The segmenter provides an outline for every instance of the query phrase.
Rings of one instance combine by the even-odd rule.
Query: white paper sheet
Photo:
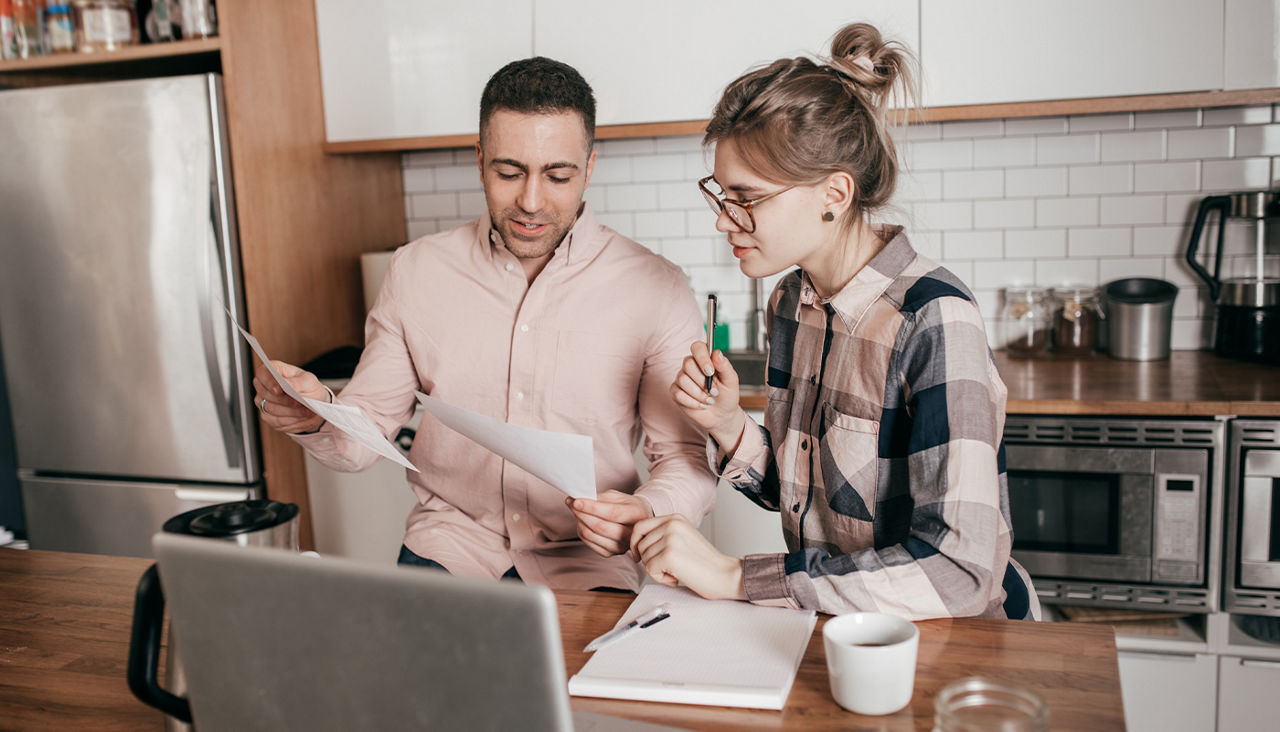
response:
[[[509,424],[483,415],[453,406],[437,398],[417,392],[417,398],[431,414],[447,426],[550,484],[571,497],[596,498],[592,440],[589,436],[554,432]]]
[[[303,404],[330,423],[336,428],[349,435],[359,443],[386,458],[416,472],[420,472],[395,446],[391,444],[361,410],[353,406],[329,403],[306,397],[296,391],[276,369],[256,338],[239,325],[229,311],[223,310],[276,380],[288,395]]]
[[[568,681],[570,695],[710,705],[774,709],[783,708],[816,622],[815,612],[762,606],[734,600],[705,600],[686,588],[672,588],[658,584],[646,584],[619,621],[619,626],[660,604],[667,604],[671,617],[596,651],[583,668]]]

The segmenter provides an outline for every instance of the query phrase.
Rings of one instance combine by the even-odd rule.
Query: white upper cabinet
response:
[[[331,142],[407,137],[473,134],[477,131],[480,93],[489,77],[507,62],[532,55],[533,0],[469,0],[462,2],[439,0],[315,0],[327,140]]]
[[[1231,90],[1280,87],[1280,0],[1226,0],[1224,45],[1225,69],[1225,89]]]
[[[921,0],[921,51],[925,74],[924,106],[944,106],[1201,91],[1223,89],[1223,39],[1224,1],[1241,5],[1273,5],[1255,0],[1028,0]],[[1274,54],[1275,39],[1269,41]]]
[[[738,0],[729,4],[699,0],[649,0],[643,3],[601,3],[594,0],[535,0],[534,53],[564,61],[581,71],[595,91],[598,105],[597,125],[706,120],[725,86],[749,68],[783,57],[827,54],[834,32],[847,23],[861,20],[877,26],[885,37],[901,42],[914,53],[918,48],[918,4],[901,0],[812,0],[784,4],[773,0]]]

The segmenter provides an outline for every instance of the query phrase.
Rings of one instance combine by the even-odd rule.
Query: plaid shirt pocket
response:
[[[830,510],[824,520],[825,540],[842,539],[842,544],[854,537],[871,538],[871,523],[875,517],[878,464],[879,422],[840,413],[828,404],[823,406],[822,432],[819,436],[820,463],[823,498]]]

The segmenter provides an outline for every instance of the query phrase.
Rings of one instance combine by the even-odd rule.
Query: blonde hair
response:
[[[833,38],[829,57],[824,64],[805,58],[780,59],[764,67],[750,71],[728,85],[715,108],[702,143],[706,145],[732,139],[747,165],[762,177],[783,185],[812,185],[839,171],[849,173],[856,185],[855,201],[841,223],[851,225],[861,214],[885,207],[894,192],[899,166],[896,149],[890,134],[889,112],[896,101],[900,110],[897,121],[905,121],[905,110],[916,101],[914,58],[902,44],[885,40],[874,26],[859,22],[842,27]]]

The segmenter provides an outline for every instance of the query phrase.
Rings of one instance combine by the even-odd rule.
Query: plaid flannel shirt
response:
[[[881,232],[891,240],[844,288],[827,300],[820,299],[806,275],[797,270],[781,280],[769,300],[768,394],[763,427],[749,422],[738,448],[725,465],[722,478],[761,506],[780,511],[788,554],[748,555],[744,560],[744,590],[752,602],[808,608],[830,613],[872,609],[917,619],[950,616],[1004,617],[1002,581],[1009,566],[1012,538],[1002,436],[1007,392],[992,358],[979,311],[967,287],[950,272],[916,253],[898,226]]]

